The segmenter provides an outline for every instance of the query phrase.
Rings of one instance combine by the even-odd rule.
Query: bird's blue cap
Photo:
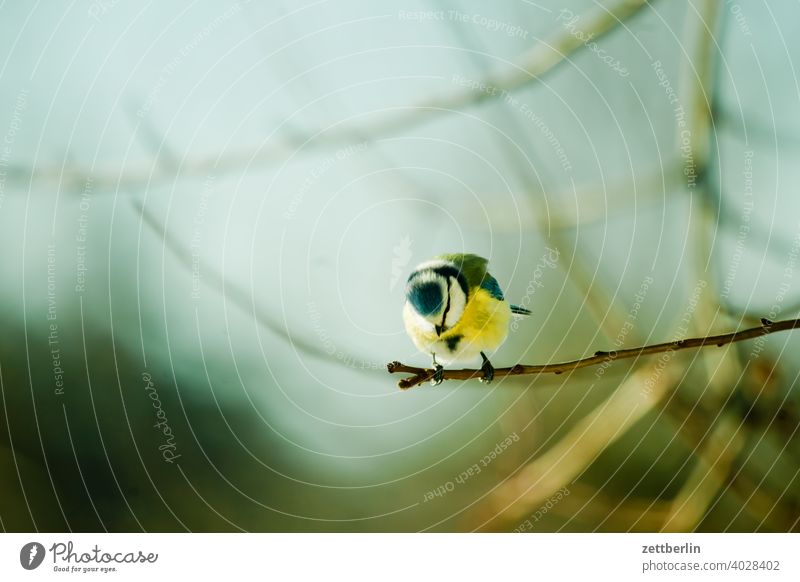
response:
[[[443,300],[442,293],[440,285],[434,282],[426,282],[419,284],[412,284],[409,289],[408,294],[408,300],[418,313],[424,316],[429,316],[437,313],[442,308]]]

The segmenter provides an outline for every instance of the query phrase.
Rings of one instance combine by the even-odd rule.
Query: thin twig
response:
[[[692,338],[616,351],[597,351],[593,356],[568,362],[538,365],[516,365],[512,367],[494,369],[494,378],[517,375],[534,375],[550,373],[558,374],[611,361],[653,354],[714,345],[720,347],[727,344],[746,340],[777,332],[800,328],[800,318],[775,322],[762,318],[762,326],[725,334],[696,338]],[[395,361],[387,364],[388,373],[407,373],[413,375],[409,378],[404,378],[398,382],[398,387],[405,390],[423,383],[434,376],[434,369],[407,366],[399,362]],[[442,378],[464,380],[482,377],[483,371],[479,369],[461,369],[459,370],[444,370]]]

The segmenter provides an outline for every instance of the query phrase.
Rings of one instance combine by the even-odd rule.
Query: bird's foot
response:
[[[442,383],[443,381],[444,370],[443,366],[438,364],[434,364],[435,368],[435,372],[430,381],[431,386],[436,386]]]
[[[481,369],[483,372],[483,376],[479,379],[482,383],[487,384],[491,383],[494,377],[494,368],[486,356],[481,351],[481,355],[483,359],[483,363]]]

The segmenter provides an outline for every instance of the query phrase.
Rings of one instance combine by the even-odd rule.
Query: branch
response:
[[[746,340],[781,331],[800,328],[800,319],[787,320],[776,322],[761,318],[761,326],[726,334],[696,338],[692,338],[616,351],[597,351],[593,356],[568,362],[539,365],[518,365],[508,368],[499,368],[494,370],[494,378],[518,375],[536,375],[550,373],[558,374],[611,361],[685,349],[696,348],[714,345],[720,347],[727,344]],[[398,387],[404,390],[417,386],[432,378],[435,373],[435,369],[412,367],[395,361],[386,365],[389,373],[407,373],[413,376],[398,381]],[[465,380],[482,377],[483,372],[479,369],[444,370],[443,379],[454,379]]]

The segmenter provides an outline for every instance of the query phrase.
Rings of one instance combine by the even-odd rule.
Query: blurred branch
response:
[[[557,531],[564,531],[570,523],[577,522],[580,531],[604,531],[619,532],[626,531],[653,532],[660,529],[671,508],[670,501],[644,499],[628,494],[621,498],[604,493],[602,488],[596,488],[580,482],[573,482],[567,486],[570,492],[560,503],[554,505],[550,512],[561,517],[564,521]],[[548,531],[544,529],[538,531]]]
[[[558,374],[611,361],[654,354],[715,345],[719,347],[728,344],[746,340],[777,332],[800,328],[800,319],[785,320],[777,322],[761,319],[762,326],[720,335],[686,339],[640,347],[614,351],[598,351],[593,356],[568,362],[538,365],[517,365],[507,368],[494,369],[494,378],[518,375],[534,375],[550,373]],[[398,388],[409,389],[433,378],[435,369],[412,367],[395,361],[386,365],[389,373],[403,373],[414,374],[409,378],[404,378],[398,382]],[[479,369],[461,369],[459,370],[444,370],[442,378],[465,380],[482,377],[483,371]]]
[[[759,444],[766,435],[753,434],[747,415],[740,419],[732,419],[730,411],[723,411],[719,422],[735,429],[732,435],[715,436],[709,427],[709,420],[719,413],[720,404],[692,398],[678,391],[675,398],[670,399],[664,408],[667,418],[686,445],[692,452],[692,458],[699,468],[711,469],[717,476],[709,475],[705,478],[722,478],[725,482],[717,486],[720,492],[720,499],[724,495],[733,503],[740,507],[763,527],[775,531],[791,531],[791,526],[785,512],[773,510],[782,506],[775,501],[780,495],[779,491],[768,492],[764,490],[766,478],[774,473],[774,464],[768,471],[758,470],[747,462],[753,452],[745,457],[741,440]],[[702,514],[695,514],[696,521],[688,529],[699,525],[718,501],[712,501]],[[673,500],[660,525],[651,527],[650,531],[662,530],[667,524],[668,518],[675,508]],[[732,456],[722,467],[719,463],[721,455]],[[732,446],[737,450],[736,454],[728,455],[727,448]],[[726,447],[719,453],[720,439]],[[717,457],[712,456],[712,446],[716,451]],[[675,500],[682,496],[680,491]],[[798,426],[795,420],[791,426]],[[687,482],[694,480],[691,475]]]
[[[717,0],[701,0],[699,8],[690,2],[688,6],[684,36],[684,43],[694,54],[685,53],[683,64],[685,68],[685,91],[689,94],[688,125],[691,131],[690,138],[691,156],[686,162],[694,164],[698,184],[704,182],[709,166],[709,161],[712,151],[718,151],[715,121],[712,115],[712,100],[715,88],[714,78],[715,55],[720,50],[713,32],[719,9]]]
[[[599,328],[598,332],[603,334],[607,340],[612,340],[623,328],[627,315],[621,302],[616,301],[622,282],[620,281],[612,293],[603,282],[603,278],[598,276],[600,268],[600,262],[596,264],[594,271],[590,270],[583,258],[584,254],[579,252],[577,240],[571,240],[561,231],[551,232],[550,239],[559,249],[567,248],[571,250],[571,263],[567,266],[561,265],[567,277],[577,289],[584,300],[577,310],[583,310],[584,306]],[[635,328],[628,331],[628,341],[637,341]]]
[[[341,358],[333,357],[323,349],[313,343],[294,336],[283,326],[256,303],[254,297],[244,289],[225,279],[223,274],[209,267],[206,263],[202,263],[204,276],[200,279],[206,281],[213,288],[219,291],[224,299],[232,303],[246,314],[253,317],[261,325],[277,336],[284,339],[297,350],[310,356],[329,361],[350,362],[360,360],[350,354],[346,354]],[[156,217],[150,209],[146,208],[142,202],[136,199],[131,199],[131,206],[140,213],[142,220],[164,243],[174,254],[180,264],[191,272],[193,267],[193,260],[192,251],[180,242]]]
[[[714,501],[718,496],[727,493],[732,494],[738,504],[745,506],[735,493],[728,489],[731,472],[737,457],[744,447],[746,438],[739,421],[733,413],[725,412],[713,429],[693,451],[696,460],[691,472],[672,502],[671,510],[659,530],[677,532],[693,531],[700,523]]]
[[[505,151],[505,158],[511,160],[521,154],[531,168],[512,163],[510,168],[524,188],[527,197],[536,208],[530,215],[540,229],[546,232],[547,239],[561,249],[569,248],[570,263],[564,272],[584,298],[584,304],[599,326],[599,330],[610,340],[621,328],[626,316],[617,302],[613,301],[610,293],[597,277],[599,265],[591,272],[578,250],[577,240],[573,241],[562,231],[580,224],[603,220],[608,221],[610,212],[618,214],[624,209],[629,211],[631,191],[637,193],[637,177],[632,175],[616,179],[616,183],[609,184],[603,183],[602,196],[597,195],[599,189],[595,179],[578,186],[570,179],[571,189],[548,195],[552,189],[545,187],[538,171],[530,171],[535,166],[547,171],[547,165],[540,160],[530,160],[530,153],[536,151],[536,144],[528,131],[519,131],[520,127],[508,107],[489,108],[486,114],[487,120],[492,115],[505,117],[509,131],[517,131],[520,137],[512,141],[512,137],[503,133],[506,139],[500,139],[497,132],[490,133],[498,148]],[[648,185],[644,190],[653,196],[651,202],[657,201],[655,194],[665,189],[665,168],[660,164],[642,172]],[[481,37],[467,38],[464,26],[450,26],[462,46],[473,46]],[[479,68],[484,69],[486,60],[478,57],[490,52],[485,46],[481,53],[470,52],[469,56]],[[670,177],[680,177],[680,169],[676,163],[672,171],[666,174]],[[488,79],[491,75],[490,71],[480,70],[481,76]],[[617,18],[605,8],[607,16]],[[593,22],[590,27],[597,27],[599,23]],[[609,200],[609,196],[614,196],[614,204]],[[548,203],[548,199],[554,200],[553,204]],[[603,27],[609,22],[604,20]],[[618,284],[614,297],[619,290]]]
[[[666,370],[662,373],[658,373],[657,363],[652,363],[635,371],[615,390],[588,414],[574,425],[556,444],[494,489],[474,511],[475,529],[504,531],[540,507],[561,487],[571,488],[573,483],[580,478],[589,466],[597,460],[598,456],[621,438],[633,426],[658,405],[667,394],[674,389],[677,370]],[[649,392],[642,391],[642,385],[649,380],[653,380]]]
[[[299,147],[339,146],[351,143],[367,134],[373,140],[384,134],[407,130],[435,116],[481,103],[486,100],[499,97],[465,87],[441,97],[396,109],[401,112],[379,122],[354,130],[333,123],[333,129],[310,134],[298,133],[267,136],[263,144],[227,153],[182,160],[177,172],[184,176],[202,176],[211,171],[218,175],[248,168],[260,168],[260,164],[283,160]],[[17,165],[9,166],[7,174],[9,179],[30,185],[33,181],[50,181],[60,184],[67,182],[81,185],[91,178],[96,190],[144,187],[159,179],[172,179],[176,173],[166,172],[155,161],[131,169],[130,165],[94,170],[87,168],[65,168],[59,164],[32,167]],[[516,62],[511,62],[508,70],[490,75],[483,82],[504,91],[513,91],[538,80],[569,60],[572,54],[585,48],[586,43],[564,27],[546,40],[541,41],[517,57]],[[608,6],[594,7],[579,15],[583,33],[596,40],[615,29],[621,23],[649,4],[646,0],[616,0]]]

